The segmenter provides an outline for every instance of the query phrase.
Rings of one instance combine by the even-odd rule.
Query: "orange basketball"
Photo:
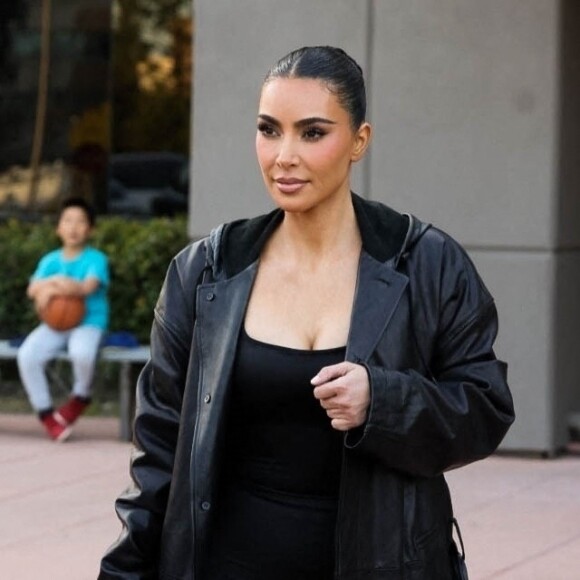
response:
[[[74,296],[63,295],[53,297],[48,304],[40,313],[41,320],[54,329],[60,331],[70,330],[79,324],[83,319],[85,312],[85,306],[84,299],[79,296]]]

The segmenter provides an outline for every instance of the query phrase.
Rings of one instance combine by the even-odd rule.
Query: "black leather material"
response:
[[[346,434],[336,535],[336,580],[448,580],[454,577],[451,524],[453,515],[444,471],[484,458],[495,450],[515,417],[506,378],[506,364],[497,360],[492,349],[498,327],[494,302],[462,248],[445,233],[410,220],[385,206],[352,197],[363,243],[346,359],[366,366],[370,379],[372,400],[366,424]],[[134,454],[131,467],[133,486],[118,498],[116,508],[125,530],[103,559],[99,579],[149,579],[212,580],[203,575],[203,559],[212,518],[223,455],[222,450],[230,374],[241,324],[257,268],[256,260],[268,235],[283,218],[278,211],[268,216],[230,224],[181,252],[172,262],[156,308],[151,340],[151,359],[138,380]]]
[[[455,517],[452,521],[453,527],[457,534],[458,539],[461,550],[459,549],[455,540],[452,540],[450,552],[453,575],[453,580],[469,580],[468,577],[464,545],[459,526]]]

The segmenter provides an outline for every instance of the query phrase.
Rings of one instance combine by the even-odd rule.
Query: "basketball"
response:
[[[52,298],[44,309],[40,313],[40,317],[42,321],[55,330],[61,331],[70,330],[79,324],[83,319],[85,312],[85,305],[84,300],[81,296],[61,295]]]

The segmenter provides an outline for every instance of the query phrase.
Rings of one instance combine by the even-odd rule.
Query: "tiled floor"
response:
[[[63,444],[55,444],[45,439],[34,417],[30,415],[0,415],[0,578],[14,580],[92,580],[96,578],[100,556],[120,530],[113,508],[114,497],[128,484],[129,444],[118,441],[118,419],[86,418],[81,421],[71,439]],[[497,456],[449,473],[448,478],[466,546],[471,580],[503,579],[508,580],[580,580],[580,451],[560,458],[548,460]]]

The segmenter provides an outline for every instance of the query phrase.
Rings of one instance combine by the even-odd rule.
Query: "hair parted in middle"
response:
[[[319,80],[325,83],[330,91],[337,96],[339,102],[349,114],[353,128],[357,130],[366,119],[366,91],[363,71],[356,61],[340,48],[329,46],[307,46],[293,51],[280,59],[269,71],[264,80],[264,85],[275,78],[305,78]]]

